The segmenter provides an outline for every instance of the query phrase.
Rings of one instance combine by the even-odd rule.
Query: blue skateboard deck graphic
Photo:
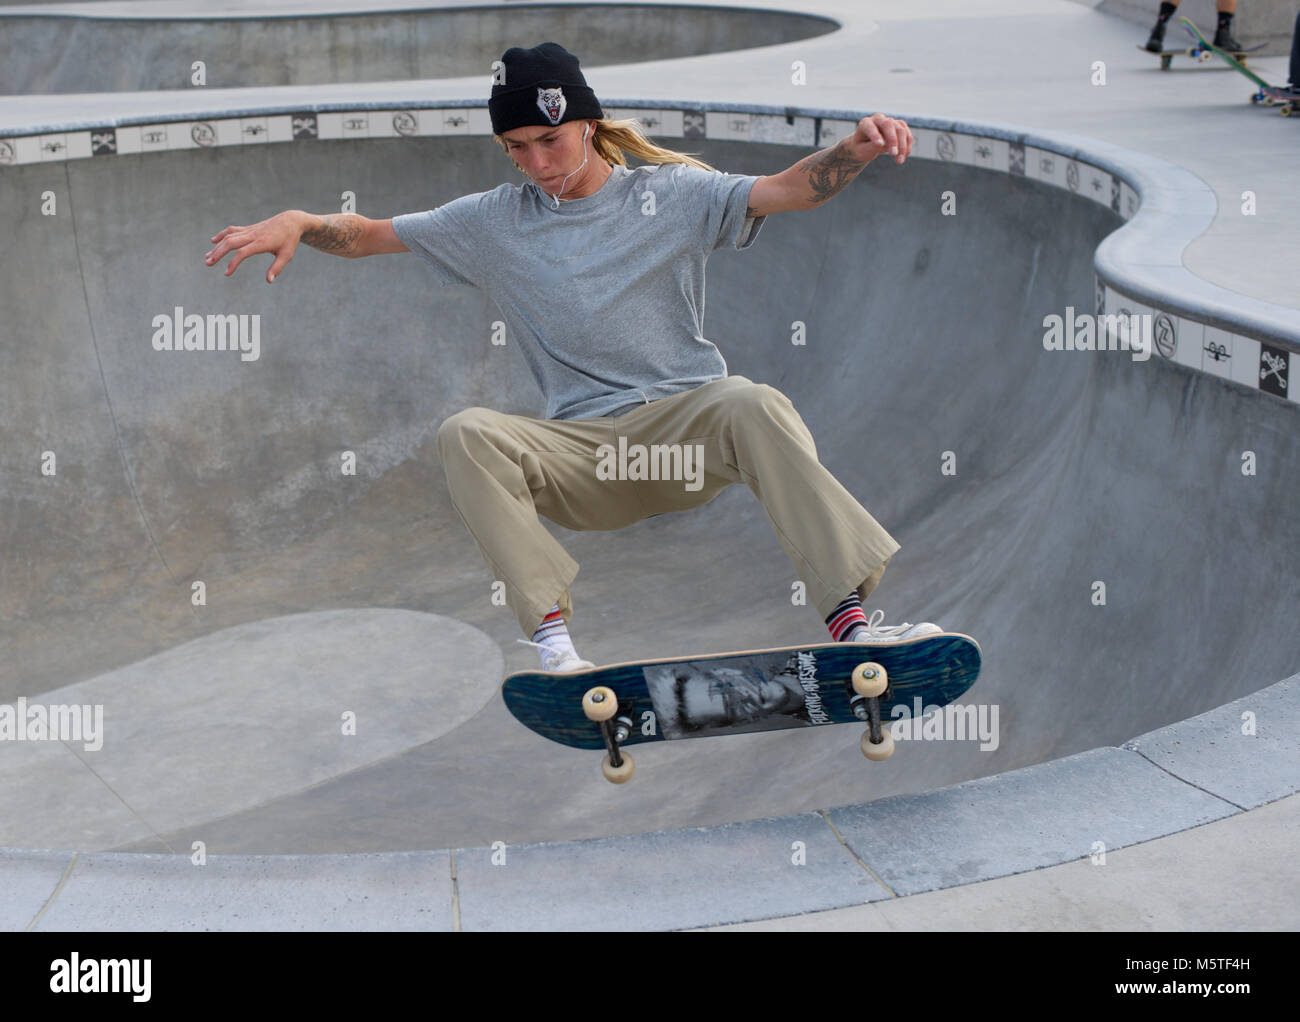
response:
[[[502,692],[507,708],[526,727],[545,738],[577,749],[604,749],[600,728],[585,716],[581,704],[584,693],[596,686],[609,686],[618,698],[620,714],[628,715],[634,724],[624,746],[646,742],[844,723],[862,723],[849,704],[854,695],[849,676],[857,665],[871,660],[884,666],[890,686],[881,703],[881,716],[887,726],[897,705],[913,712],[917,698],[925,707],[946,705],[964,694],[975,682],[981,666],[981,650],[973,638],[957,633],[940,633],[898,643],[829,643],[616,664],[565,674],[532,670],[513,673],[504,680]]]

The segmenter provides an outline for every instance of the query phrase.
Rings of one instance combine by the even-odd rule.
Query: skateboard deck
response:
[[[1192,45],[1179,48],[1167,49],[1157,52],[1148,50],[1145,45],[1138,44],[1138,50],[1161,57],[1161,70],[1169,70],[1172,62],[1172,57],[1176,55],[1184,55],[1203,63],[1208,61],[1212,53],[1219,52],[1200,35],[1199,31],[1189,19],[1182,17],[1180,21],[1187,23],[1183,26],[1193,41]],[[1253,46],[1229,52],[1244,65],[1246,56],[1264,47],[1264,42]]]
[[[1249,69],[1231,53],[1218,48],[1206,40],[1194,23],[1185,17],[1179,17],[1184,26],[1200,43],[1208,51],[1218,56],[1230,66],[1248,78],[1259,87],[1249,96],[1251,104],[1278,105],[1280,113],[1284,116],[1290,116],[1296,104],[1294,100],[1279,99],[1276,94],[1276,89]]]
[[[894,643],[826,643],[622,663],[565,674],[531,670],[510,674],[501,688],[507,708],[525,727],[550,740],[576,749],[610,749],[605,761],[617,767],[619,747],[650,742],[856,722],[871,725],[874,745],[880,747],[880,719],[889,720],[896,707],[942,706],[956,700],[976,681],[981,665],[981,649],[971,637],[957,633],[940,633]],[[864,698],[850,679],[856,667],[867,663],[879,665],[886,691]],[[600,724],[584,707],[584,697],[601,687],[612,691],[605,711],[613,723]],[[893,748],[887,731],[883,734],[889,750],[863,751],[871,758],[885,758]]]

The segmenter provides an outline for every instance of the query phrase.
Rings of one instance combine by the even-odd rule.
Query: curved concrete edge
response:
[[[480,6],[466,0],[372,0],[360,3],[355,0],[298,0],[294,2],[272,0],[253,9],[234,8],[210,10],[195,0],[154,0],[142,10],[137,3],[96,1],[92,3],[74,2],[54,4],[16,4],[0,9],[0,17],[43,17],[103,21],[114,20],[148,22],[167,21],[235,21],[300,18],[336,18],[340,16],[474,9]],[[716,9],[744,16],[747,12],[790,14],[839,25],[838,20],[827,15],[775,7],[724,6]],[[582,7],[602,5],[601,0],[511,0],[510,8],[569,6]],[[682,4],[666,3],[658,6],[688,6],[712,11],[715,5],[699,2]]]
[[[583,928],[682,929],[778,917],[921,893],[1071,861],[1103,849],[1129,846],[1240,813],[1295,792],[1300,766],[1299,674],[1205,714],[1135,738],[1121,748],[1103,748],[917,795],[781,818],[678,831],[542,845],[341,856],[213,856],[200,868],[186,858],[125,853],[0,850],[0,908],[0,928],[23,929],[560,929]],[[1300,314],[1218,289],[1181,268],[1181,250],[1214,219],[1214,193],[1197,177],[1160,160],[1090,140],[1033,134],[993,125],[908,116],[918,136],[916,156],[1000,169],[1077,192],[1089,172],[1110,176],[1109,196],[1093,196],[1129,222],[1102,242],[1095,257],[1099,281],[1109,292],[1143,296],[1220,330],[1249,331],[1300,357]],[[692,136],[820,147],[835,141],[863,115],[859,111],[690,102],[610,99],[604,105],[618,116],[664,109],[700,115]],[[3,130],[0,138],[57,139],[63,151],[40,159],[89,157],[91,128],[304,113],[304,104],[293,104]],[[313,113],[467,108],[465,131],[488,134],[483,101],[387,100],[310,104]],[[71,152],[66,133],[85,131],[80,150]],[[1213,366],[1183,364],[1219,376]]]
[[[186,856],[0,849],[0,930],[473,930],[686,929],[785,917],[902,898],[1088,859],[1250,811],[1300,791],[1300,678],[1298,674],[1265,689],[1124,743],[919,794],[887,798],[874,803],[733,824],[582,841],[415,852],[334,855],[212,856],[201,866]]]

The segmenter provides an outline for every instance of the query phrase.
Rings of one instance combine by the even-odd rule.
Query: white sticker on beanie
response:
[[[560,87],[552,87],[548,88],[538,87],[538,93],[537,104],[552,125],[560,124],[567,106],[567,101]]]

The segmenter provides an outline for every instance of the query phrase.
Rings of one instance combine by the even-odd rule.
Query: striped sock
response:
[[[839,604],[825,621],[835,642],[848,641],[855,628],[867,626],[867,619],[863,611],[859,595],[855,591]]]
[[[574,650],[573,643],[561,612],[557,603],[544,618],[532,636],[532,641],[557,650]]]

